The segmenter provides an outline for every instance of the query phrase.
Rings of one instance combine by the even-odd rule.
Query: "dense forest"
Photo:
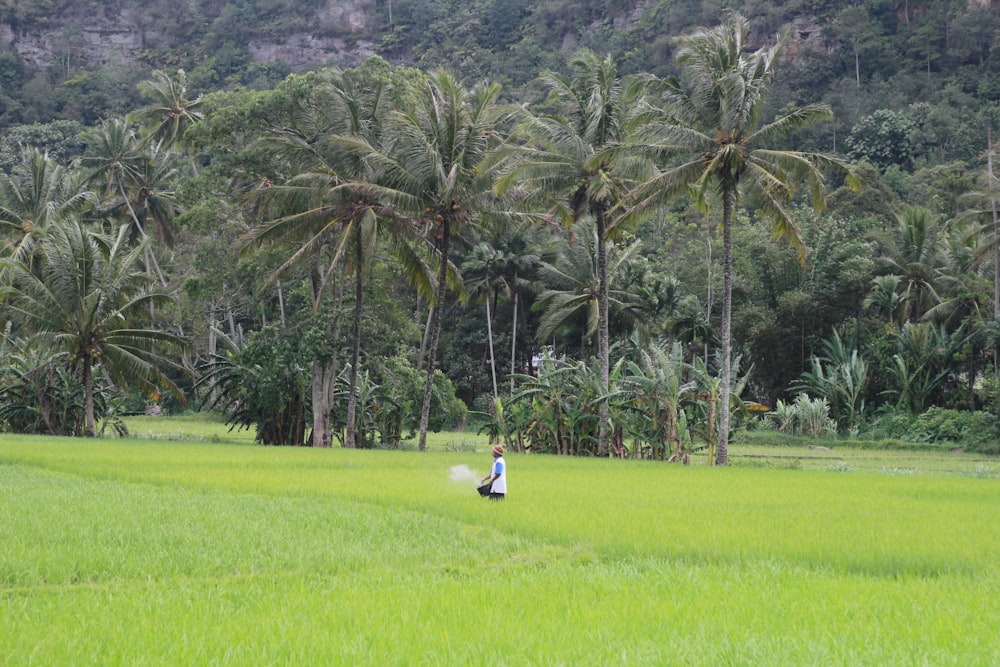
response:
[[[218,409],[236,426],[254,428],[261,443],[396,447],[431,430],[470,423],[522,450],[682,459],[702,448],[724,463],[731,429],[775,429],[813,436],[945,441],[994,452],[1000,433],[998,228],[990,136],[1000,128],[1000,9],[988,2],[873,0],[859,2],[543,1],[360,0],[351,3],[254,0],[177,3],[0,0],[0,323],[0,430],[94,436],[142,410]],[[92,30],[121,36],[117,48],[45,37]]]

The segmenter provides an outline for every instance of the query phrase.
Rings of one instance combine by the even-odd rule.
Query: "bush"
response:
[[[862,428],[862,435],[877,440],[887,440],[896,439],[911,443],[946,444],[963,445],[967,450],[983,453],[1000,454],[1000,429],[994,416],[987,412],[972,412],[932,407],[917,416],[902,412],[884,412]]]

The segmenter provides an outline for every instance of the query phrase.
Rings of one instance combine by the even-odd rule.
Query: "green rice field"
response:
[[[130,439],[92,441],[0,435],[0,665],[997,665],[1000,654],[1000,462],[967,454],[775,448],[733,444],[733,465],[727,468],[509,454],[509,498],[501,504],[484,501],[475,493],[473,478],[485,476],[490,460],[484,441],[470,434],[438,434],[428,452],[259,447],[250,436],[206,420],[136,418]]]

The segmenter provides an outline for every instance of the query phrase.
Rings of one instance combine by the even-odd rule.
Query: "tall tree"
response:
[[[571,60],[572,77],[549,71],[540,78],[550,93],[546,104],[555,112],[536,115],[524,109],[517,111],[522,120],[519,129],[526,142],[513,151],[496,188],[502,193],[516,186],[528,190],[537,198],[552,203],[552,213],[567,226],[587,215],[596,221],[597,239],[597,334],[601,382],[608,386],[610,359],[608,275],[606,242],[616,231],[621,216],[620,203],[631,185],[648,179],[652,175],[651,163],[637,158],[630,145],[637,130],[648,117],[635,95],[638,90],[618,75],[616,64],[610,56],[602,58],[589,51],[582,51]],[[606,402],[602,401],[599,410],[598,451],[607,456],[608,411]]]
[[[140,83],[140,93],[151,102],[137,111],[137,118],[149,124],[148,137],[151,143],[163,142],[168,146],[173,146],[182,141],[185,130],[204,119],[199,107],[204,99],[200,96],[190,100],[187,90],[187,78],[184,69],[179,69],[174,76],[160,70],[155,70],[150,79]],[[192,169],[197,173],[197,169],[192,155],[191,160]]]
[[[758,212],[772,222],[774,235],[786,238],[799,249],[803,262],[806,252],[789,207],[798,186],[805,182],[814,206],[821,208],[824,203],[824,169],[831,168],[851,176],[843,161],[828,155],[780,149],[782,140],[808,124],[832,118],[826,105],[809,105],[794,109],[770,122],[763,123],[769,88],[789,33],[783,31],[773,43],[749,52],[750,26],[745,18],[733,14],[725,23],[713,28],[698,29],[677,39],[677,60],[682,72],[682,79],[672,77],[658,82],[665,109],[665,121],[654,128],[648,143],[671,160],[664,169],[637,191],[638,209],[659,205],[683,194],[693,194],[697,203],[706,209],[713,194],[721,200],[723,233],[722,376],[720,427],[716,463],[728,463],[729,409],[732,384],[732,342],[731,338],[733,267],[732,223],[741,197],[751,199]]]
[[[303,262],[317,262],[320,248],[327,247],[329,260],[321,272],[324,278],[316,288],[315,305],[318,309],[328,281],[336,275],[339,265],[352,269],[355,290],[345,447],[355,448],[356,397],[361,346],[365,269],[373,259],[380,235],[388,232],[394,242],[393,249],[403,265],[418,274],[422,264],[411,249],[415,240],[411,225],[401,224],[391,209],[381,204],[378,193],[382,174],[376,162],[370,159],[382,142],[383,124],[390,105],[388,80],[377,72],[358,70],[347,72],[329,70],[319,73],[311,96],[291,126],[273,128],[270,144],[275,158],[288,162],[294,175],[281,185],[268,184],[260,191],[270,204],[265,211],[266,221],[250,231],[246,240],[251,248],[267,242],[296,242],[292,253],[270,278],[273,283],[289,268]],[[329,428],[330,396],[334,374],[331,360],[314,363],[313,446],[330,446]]]
[[[160,351],[180,351],[185,343],[180,337],[137,324],[136,319],[153,303],[165,304],[172,300],[164,293],[146,289],[146,274],[135,270],[144,250],[143,244],[129,247],[127,227],[122,226],[115,237],[105,237],[88,232],[79,222],[69,221],[52,229],[42,249],[40,276],[25,264],[7,257],[3,264],[12,275],[12,284],[0,290],[0,296],[8,300],[10,310],[24,328],[50,349],[65,354],[69,366],[76,372],[85,392],[86,437],[95,436],[94,374],[100,367],[120,386],[139,381],[149,390],[170,389],[179,396],[180,392],[162,369],[174,365]]]
[[[71,218],[89,204],[96,203],[96,198],[86,187],[79,174],[58,164],[41,151],[27,148],[21,152],[21,159],[8,174],[0,172],[0,228],[6,240],[3,254],[25,264],[30,268],[34,266],[39,247],[45,242],[49,228]]]
[[[389,188],[380,191],[380,195],[401,214],[409,216],[428,236],[439,260],[430,330],[431,335],[428,353],[418,446],[421,451],[425,449],[442,317],[451,276],[455,287],[461,287],[449,258],[454,236],[492,202],[493,173],[482,167],[499,140],[496,119],[496,100],[500,90],[498,84],[486,84],[468,89],[452,74],[442,70],[431,74],[421,83],[416,103],[394,115],[391,128],[395,141],[385,150],[370,156],[384,171]]]
[[[906,309],[906,319],[916,323],[931,309],[941,301],[935,285],[942,252],[942,231],[939,218],[929,210],[918,207],[910,207],[897,216],[896,226],[885,242],[884,255],[880,258],[883,266],[881,273],[900,276],[901,297]]]
[[[469,252],[462,264],[463,279],[471,292],[476,293],[487,303],[487,320],[496,317],[500,296],[511,299],[513,310],[510,323],[511,331],[510,373],[516,373],[516,362],[518,311],[521,300],[521,293],[532,288],[530,280],[536,275],[540,260],[538,244],[541,240],[532,231],[539,229],[531,223],[524,224],[511,221],[504,216],[498,216],[494,223],[479,242]],[[497,364],[493,347],[492,322],[488,328],[491,365],[495,377]],[[494,398],[498,398],[498,387],[494,376]]]
[[[582,219],[571,228],[572,242],[562,247],[554,263],[542,262],[539,273],[542,280],[548,287],[539,295],[534,308],[543,312],[536,335],[540,341],[547,341],[559,329],[572,326],[574,333],[579,333],[582,354],[585,344],[597,337],[599,326],[599,304],[601,297],[601,284],[599,268],[598,233],[592,219]],[[637,324],[642,304],[639,295],[615,285],[616,279],[623,279],[627,266],[641,245],[635,243],[617,252],[612,243],[604,241],[612,250],[605,248],[604,255],[609,265],[606,269],[609,283],[607,293],[609,318],[625,325],[620,328],[629,331]]]
[[[178,174],[176,155],[161,141],[149,145],[140,139],[131,116],[104,120],[88,132],[89,149],[80,162],[88,169],[87,180],[103,189],[102,205],[109,213],[120,214],[130,227],[132,239],[148,237],[150,224],[154,234],[169,247],[173,245],[172,221],[182,209],[170,186]],[[155,271],[162,284],[167,284],[151,246],[146,245],[146,259],[147,270]]]

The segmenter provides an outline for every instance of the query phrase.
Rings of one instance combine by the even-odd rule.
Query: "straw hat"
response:
[[[504,450],[502,445],[497,445],[492,448],[492,452],[495,457],[498,456],[502,456]]]

